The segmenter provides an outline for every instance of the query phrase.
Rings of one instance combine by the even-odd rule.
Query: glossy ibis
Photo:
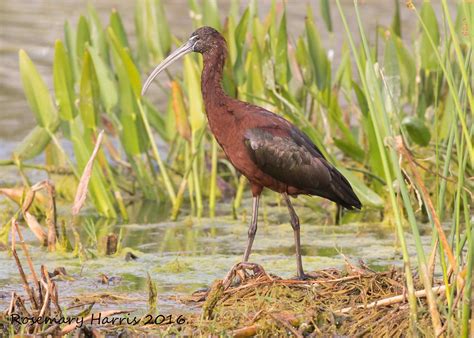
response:
[[[159,65],[155,68],[144,84],[142,94],[143,95],[155,77],[163,70],[179,58],[190,52],[197,52],[203,55],[203,68],[201,78],[201,87],[207,116],[210,128],[216,139],[235,168],[249,180],[253,196],[253,207],[252,218],[248,232],[248,242],[243,258],[244,262],[248,261],[257,228],[259,197],[264,187],[282,194],[288,208],[294,233],[298,278],[305,278],[301,257],[300,234],[300,223],[289,197],[301,194],[320,196],[335,202],[341,206],[350,210],[361,208],[361,203],[346,178],[328,162],[309,137],[284,118],[258,106],[229,97],[222,88],[221,81],[227,53],[226,41],[218,31],[209,27],[201,27],[192,34],[188,41],[171,54]]]

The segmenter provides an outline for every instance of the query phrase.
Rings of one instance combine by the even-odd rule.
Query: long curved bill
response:
[[[193,52],[196,41],[197,36],[193,36],[185,43],[173,52],[158,65],[152,72],[146,80],[142,88],[141,96],[143,96],[146,92],[148,88],[156,76],[166,68],[183,56],[189,53]]]

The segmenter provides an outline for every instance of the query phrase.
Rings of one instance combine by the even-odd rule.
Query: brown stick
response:
[[[39,286],[39,280],[35,270],[27,247],[17,222],[16,219],[12,218],[12,224],[15,228],[15,230],[18,235],[20,240],[20,244],[25,255],[29,266],[29,268],[32,274],[35,285]]]
[[[39,306],[32,290],[29,284],[22,266],[15,248],[15,226],[13,226],[12,229],[12,254],[15,260],[23,283],[23,286],[28,295],[33,308],[33,309],[38,310]]]
[[[237,329],[233,331],[232,332],[231,336],[234,337],[251,337],[255,335],[257,331],[258,327],[258,325],[254,324],[249,326],[248,326]]]
[[[368,309],[380,306],[386,306],[391,305],[405,301],[406,299],[405,295],[399,295],[387,298],[381,300],[375,301],[366,305],[362,304],[352,307],[348,307],[335,311],[338,313],[347,313],[354,309],[363,308]],[[442,285],[438,286],[432,288],[432,293],[439,294],[446,291],[446,285]],[[427,294],[426,290],[419,290],[415,292],[415,297],[420,298],[424,298]]]
[[[56,206],[55,195],[55,188],[52,183],[47,181],[45,184],[46,189],[48,193],[49,200],[47,213],[46,214],[46,220],[48,227],[48,251],[52,252],[56,250],[57,228]]]

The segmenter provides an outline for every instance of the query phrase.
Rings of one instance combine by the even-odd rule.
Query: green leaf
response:
[[[286,85],[290,81],[291,75],[288,59],[287,23],[286,16],[286,12],[284,12],[280,22],[278,33],[278,37],[276,45],[275,56],[275,68],[276,78],[277,82],[282,85]]]
[[[81,78],[80,82],[79,101],[79,109],[81,118],[85,127],[90,128],[95,128],[97,123],[98,109],[98,88],[97,81],[94,74],[93,67],[90,55],[87,51],[84,54],[84,58],[83,62]]]
[[[161,50],[165,55],[169,53],[171,49],[171,41],[172,41],[170,29],[168,21],[166,17],[164,8],[163,1],[159,0],[155,0],[157,26],[159,34],[159,39],[161,47]]]
[[[90,44],[90,36],[89,25],[85,17],[81,15],[78,22],[76,38],[76,53],[78,60],[82,60],[87,43],[88,44]]]
[[[76,49],[76,42],[77,38],[76,36],[76,32],[70,25],[67,20],[64,25],[64,39],[73,74],[73,80],[74,84],[79,78],[79,64],[78,55]]]
[[[427,32],[420,26],[421,33],[421,37],[420,48],[419,52],[421,57],[421,65],[423,69],[430,70],[434,70],[438,68],[438,62],[436,57],[435,52],[430,42],[429,35],[434,42],[435,46],[439,46],[440,37],[439,32],[438,24],[435,12],[430,2],[424,1],[422,6],[420,15],[422,20],[427,28]]]
[[[75,106],[75,98],[73,78],[72,71],[70,67],[70,62],[64,46],[60,40],[56,40],[53,68],[53,77],[54,81],[55,95],[59,109],[59,115],[62,120],[72,120],[77,114]]]
[[[333,140],[335,145],[347,155],[359,162],[363,162],[365,158],[365,151],[361,148],[354,142],[349,141],[345,139],[341,139],[334,137]]]
[[[383,89],[385,98],[385,105],[388,113],[397,113],[399,106],[399,99],[401,90],[400,87],[400,75],[398,58],[395,44],[392,38],[389,38],[385,45],[384,56],[384,78],[385,80]]]
[[[394,0],[395,12],[392,20],[391,29],[394,34],[401,38],[401,27],[400,8],[399,2],[398,0]]]
[[[44,128],[39,126],[35,126],[28,134],[15,148],[13,152],[13,158],[17,159],[20,161],[25,161],[34,158],[42,153],[50,142],[50,133],[55,133],[60,123],[56,123],[51,126],[51,130],[49,131]]]
[[[222,29],[221,28],[220,21],[220,16],[216,0],[203,0],[203,23],[204,25],[212,27],[218,30]]]
[[[134,93],[137,98],[141,96],[141,88],[142,86],[141,81],[140,74],[127,49],[121,47],[120,43],[113,30],[110,27],[108,30],[109,37],[114,49],[116,50],[126,71],[129,81]]]
[[[104,34],[104,30],[96,9],[95,9],[90,2],[88,5],[88,12],[90,35],[90,39],[92,44],[98,52],[98,53],[107,64],[109,59],[108,51]]]
[[[19,50],[19,64],[21,77],[25,94],[31,110],[32,110],[35,115],[38,124],[47,129],[51,130],[57,119],[57,113],[48,89],[44,81],[41,77],[33,63],[27,54],[24,50]]]
[[[118,79],[119,90],[121,94],[119,98],[119,102],[120,108],[119,113],[119,117],[121,128],[119,128],[120,136],[125,152],[130,156],[138,155],[145,149],[147,144],[144,140],[144,135],[140,136],[139,129],[142,126],[139,122],[138,110],[135,101],[136,101],[134,92],[132,88],[132,82],[124,64],[124,49],[120,47],[118,41],[114,35],[113,31],[109,27],[108,36],[112,46],[112,58],[117,73]]]
[[[120,43],[120,46],[124,48],[128,48],[129,46],[128,39],[126,33],[120,14],[114,9],[113,9],[111,13],[110,20],[110,26]]]
[[[236,60],[233,69],[234,77],[237,86],[241,85],[244,81],[244,75],[243,71],[244,61],[244,53],[246,44],[245,39],[247,32],[249,24],[250,12],[248,7],[244,12],[235,30],[235,35],[236,55]]]
[[[402,125],[407,132],[411,140],[417,144],[423,146],[428,146],[431,136],[430,132],[427,126],[423,122],[420,118],[412,116],[406,116],[402,121]]]
[[[320,2],[320,6],[321,14],[326,25],[326,27],[329,32],[333,32],[333,28],[330,10],[330,5],[329,0],[321,0]]]
[[[416,67],[414,58],[406,47],[403,42],[399,37],[393,36],[393,38],[395,45],[399,62],[401,81],[402,89],[410,102],[412,96],[415,91],[416,81]]]
[[[323,90],[327,88],[330,83],[330,64],[326,54],[326,51],[322,48],[320,38],[315,25],[312,18],[312,11],[309,6],[305,22],[306,33],[308,42],[308,49],[313,68],[313,73],[315,76],[316,84],[319,90]]]
[[[117,105],[118,99],[118,95],[115,81],[113,77],[110,69],[106,63],[99,55],[95,47],[89,46],[87,50],[90,54],[92,60],[99,85],[100,93],[101,100],[105,110],[108,114],[112,114],[112,109]]]

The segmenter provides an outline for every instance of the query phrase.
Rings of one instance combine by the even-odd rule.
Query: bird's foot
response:
[[[241,262],[236,264],[235,264],[225,277],[223,281],[224,289],[226,289],[231,286],[236,286],[243,283],[245,280],[258,277],[260,276],[264,276],[270,280],[273,280],[266,272],[262,266],[254,263],[246,262]],[[248,273],[251,271],[253,273]]]
[[[312,276],[307,274],[303,272],[299,273],[298,274],[298,275],[292,279],[294,279],[304,281],[310,280],[313,279]]]

